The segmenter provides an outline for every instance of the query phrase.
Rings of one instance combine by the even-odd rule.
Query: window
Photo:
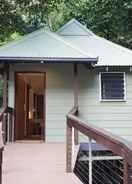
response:
[[[107,72],[109,73],[101,73],[100,77],[101,79],[101,100],[125,100],[125,84],[124,84],[125,73],[118,73],[112,72],[114,73]]]

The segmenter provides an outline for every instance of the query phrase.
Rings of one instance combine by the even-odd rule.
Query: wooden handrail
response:
[[[1,123],[0,137],[0,184],[2,184],[2,170],[3,156],[4,144],[2,132],[2,125]],[[4,112],[5,114],[8,110],[8,106],[4,106],[6,107],[3,107],[0,113],[0,121],[2,121],[4,116]]]
[[[94,140],[98,143],[105,145],[108,148],[114,153],[124,158],[131,167],[132,165],[132,142],[130,142],[124,139],[109,132],[103,129],[90,124],[83,121],[79,118],[75,116],[75,112],[79,109],[76,107],[75,106],[69,114],[68,112],[67,119],[67,123],[68,127],[74,128],[85,135]]]
[[[74,106],[69,112],[67,117],[70,115],[76,115],[78,112],[78,106]]]

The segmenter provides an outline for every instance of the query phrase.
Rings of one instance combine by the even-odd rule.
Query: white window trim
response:
[[[99,101],[102,102],[126,102],[127,99],[126,98],[127,94],[126,96],[126,76],[125,72],[115,72],[109,71],[111,72],[99,72]],[[102,94],[101,85],[101,74],[103,74],[104,73],[119,73],[123,74],[124,82],[124,99],[102,99],[102,95],[101,92]]]

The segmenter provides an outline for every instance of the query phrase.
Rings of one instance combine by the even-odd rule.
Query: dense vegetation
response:
[[[0,0],[0,43],[6,42],[19,36],[27,33],[37,29],[41,26],[48,26],[52,30],[56,30],[63,24],[70,19],[74,17],[80,21],[96,33],[111,40],[121,44],[127,47],[132,48],[132,38],[131,40],[132,32],[131,30],[132,26],[132,0]]]

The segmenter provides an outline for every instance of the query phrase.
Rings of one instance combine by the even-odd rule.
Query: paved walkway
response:
[[[65,173],[65,145],[56,143],[52,144],[48,144],[37,142],[20,142],[22,143],[18,143],[10,144],[5,146],[4,156],[3,167],[3,183],[1,184],[82,184],[74,174],[69,174]]]

